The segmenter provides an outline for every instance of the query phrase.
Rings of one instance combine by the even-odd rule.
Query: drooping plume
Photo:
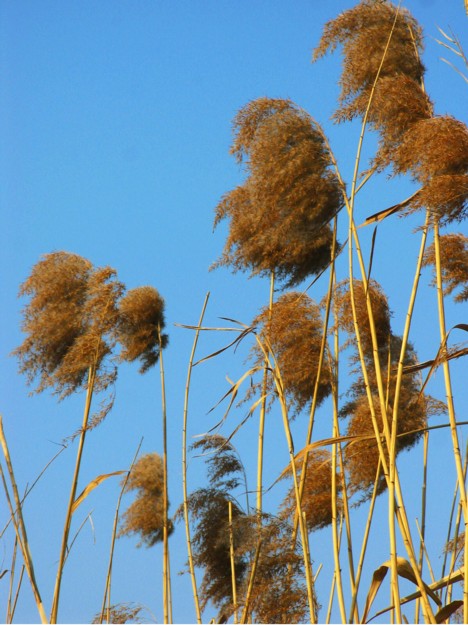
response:
[[[164,485],[163,472],[163,460],[157,453],[150,453],[143,456],[137,461],[132,469],[125,488],[126,492],[137,490],[136,498],[124,514],[122,525],[119,532],[119,536],[138,534],[141,539],[139,546],[143,545],[150,547],[163,540],[164,518],[163,489]],[[169,520],[167,532],[172,533],[174,524]]]
[[[148,286],[131,289],[121,300],[119,306],[119,324],[117,330],[117,336],[122,348],[120,356],[121,360],[132,362],[139,359],[142,364],[140,370],[141,374],[145,372],[157,363],[161,349],[165,348],[168,343],[168,336],[162,332],[165,326],[164,311],[164,300],[155,288]]]
[[[332,456],[328,450],[314,450],[308,454],[307,470],[301,505],[302,511],[305,512],[308,531],[318,530],[331,524],[332,520]],[[293,519],[297,508],[297,504],[294,486],[288,492],[282,506],[282,513],[287,517]],[[303,464],[302,459],[297,462],[298,479],[300,479]],[[336,481],[338,495],[341,490],[340,479],[337,474]],[[341,501],[338,496],[337,505],[341,507]]]
[[[286,396],[295,412],[302,410],[312,399],[318,371],[318,364],[322,341],[323,323],[318,306],[308,295],[293,291],[283,295],[273,304],[271,312],[265,307],[254,320],[252,325],[259,328],[261,341],[267,341],[276,360]],[[324,357],[318,388],[317,406],[331,393],[331,378],[327,358]],[[264,361],[264,354],[256,342],[252,349],[252,358],[260,367]],[[270,390],[275,389],[271,378],[269,384]]]
[[[331,159],[322,131],[307,113],[288,100],[261,98],[246,105],[238,114],[234,122],[235,137],[231,151],[239,161],[245,161],[248,177],[244,183],[223,197],[216,210],[215,226],[224,218],[229,218],[229,231],[222,257],[214,266],[229,265],[235,270],[249,271],[253,274],[269,274],[273,271],[288,286],[299,283],[308,276],[320,273],[330,261],[333,235],[329,223],[341,207],[342,193],[337,177],[331,170]]]
[[[113,331],[117,322],[117,303],[125,288],[116,278],[115,270],[109,268],[95,269],[89,261],[80,256],[66,252],[55,252],[44,256],[33,268],[30,276],[21,286],[20,295],[29,296],[30,300],[25,307],[22,328],[27,335],[24,343],[13,352],[19,359],[21,372],[27,374],[29,384],[38,378],[37,393],[51,387],[62,399],[85,385],[90,366],[96,370],[95,390],[102,390],[115,380],[115,367],[105,367],[106,357],[110,355],[114,346]]]
[[[468,238],[464,235],[460,233],[440,235],[440,245],[441,265],[442,281],[444,285],[444,294],[448,295],[457,289],[461,289],[454,297],[454,302],[462,302],[468,300]],[[425,265],[435,265],[435,255],[434,244],[430,244],[432,245],[427,249],[424,260]],[[436,285],[436,280],[434,276],[432,283]]]

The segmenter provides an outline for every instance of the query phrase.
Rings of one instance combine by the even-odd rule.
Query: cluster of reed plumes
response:
[[[468,568],[467,547],[468,498],[465,483],[468,448],[464,459],[461,449],[462,416],[456,413],[451,367],[461,366],[468,351],[464,344],[452,345],[452,331],[467,332],[464,319],[447,329],[445,310],[449,296],[459,305],[468,301],[468,238],[461,232],[439,232],[466,218],[468,195],[468,127],[448,114],[438,115],[424,85],[423,32],[409,11],[386,0],[363,0],[326,24],[313,56],[315,61],[340,47],[343,60],[335,122],[362,122],[352,182],[346,186],[323,128],[304,110],[288,99],[261,97],[242,106],[234,120],[231,153],[244,170],[244,182],[223,196],[215,210],[215,227],[225,220],[228,233],[221,258],[213,264],[270,280],[269,301],[245,323],[228,318],[235,340],[196,362],[200,366],[249,341],[244,371],[237,381],[228,380],[228,390],[210,414],[227,399],[221,420],[189,447],[187,440],[191,377],[200,332],[221,330],[203,325],[208,295],[195,332],[186,382],[182,426],[182,500],[172,520],[169,516],[166,403],[163,355],[167,342],[163,297],[151,285],[127,291],[112,268],[97,268],[79,255],[59,251],[42,257],[19,290],[28,300],[23,312],[24,343],[13,352],[30,384],[37,381],[37,393],[50,389],[62,399],[79,390],[86,394],[82,426],[74,435],[79,441],[50,617],[46,616],[35,578],[19,497],[2,428],[1,434],[13,495],[7,502],[42,622],[56,622],[64,564],[70,548],[70,528],[74,511],[104,479],[121,475],[121,491],[116,510],[104,599],[94,622],[125,622],[141,618],[142,605],[111,602],[111,584],[115,538],[136,536],[146,548],[162,542],[163,564],[162,621],[173,621],[169,541],[184,524],[196,620],[238,623],[369,622],[376,596],[389,570],[390,604],[379,612],[396,623],[411,620],[407,605],[414,606],[414,622],[445,622],[459,614],[468,623]],[[129,469],[99,476],[76,496],[86,434],[106,416],[113,402],[91,418],[93,393],[112,390],[123,362],[138,362],[141,374],[160,364],[162,400],[162,453],[137,454]],[[394,319],[375,247],[380,239],[356,225],[360,189],[387,174],[408,177],[416,186],[411,196],[365,220],[384,230],[392,214],[426,213],[413,235],[421,238],[415,264],[413,285],[407,291],[409,307]],[[434,436],[440,456],[450,440],[456,486],[449,528],[436,557],[444,552],[442,570],[437,580],[429,523],[427,501],[431,493],[428,450]],[[432,313],[425,334],[433,352],[421,363],[416,355],[422,346],[413,326],[423,283],[434,296],[440,340],[434,338]],[[187,453],[193,463],[205,463],[206,480],[189,492]],[[368,129],[377,134],[378,144],[369,164],[361,164],[362,143]],[[388,554],[377,569],[370,571],[366,560],[375,540]],[[257,454],[244,446],[242,433],[258,425]],[[412,452],[409,485],[402,470],[403,452]],[[436,371],[442,370],[444,391],[431,396]],[[322,573],[316,546],[327,544],[327,560]],[[120,497],[133,492],[133,503],[120,515]],[[412,582],[415,592],[403,598],[400,577]],[[457,598],[457,582],[462,582],[464,600]],[[345,220],[349,233],[345,243],[341,235]],[[421,497],[415,495],[416,481],[421,482]],[[207,431],[205,421],[192,429]],[[431,564],[432,583],[424,563]],[[244,416],[232,423],[236,410]],[[424,284],[423,271],[433,275]],[[369,261],[362,253],[370,247]],[[418,517],[417,536],[413,515]]]

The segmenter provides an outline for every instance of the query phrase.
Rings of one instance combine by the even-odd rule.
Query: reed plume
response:
[[[123,521],[118,536],[140,535],[141,540],[138,546],[150,547],[163,540],[163,533],[165,513],[163,498],[164,481],[163,474],[163,460],[157,453],[150,453],[141,457],[135,464],[129,475],[125,488],[125,492],[137,491],[135,500],[123,515]],[[169,520],[169,533],[173,532],[173,523]]]
[[[317,365],[321,349],[323,325],[319,307],[308,295],[293,291],[284,294],[273,304],[271,310],[266,306],[253,321],[253,326],[257,327],[262,341],[268,340],[269,346],[278,364],[286,396],[295,412],[299,412],[312,400],[315,382],[318,372]],[[317,405],[320,405],[331,392],[331,382],[329,369],[323,366],[318,386]],[[251,351],[251,357],[260,367],[264,360],[264,354],[256,342]],[[271,392],[275,386],[271,378],[268,385]]]
[[[168,336],[160,333],[165,328],[164,309],[164,301],[156,289],[150,286],[143,286],[128,291],[119,304],[119,322],[117,330],[117,336],[122,348],[120,359],[124,361],[133,362],[137,360],[141,361],[140,373],[144,373],[157,363],[161,349],[165,348],[168,343]]]
[[[234,121],[235,137],[231,151],[239,161],[245,160],[248,176],[244,184],[225,195],[216,208],[215,226],[225,218],[229,219],[229,232],[222,256],[213,266],[229,265],[236,270],[249,271],[253,274],[268,275],[273,271],[278,279],[290,287],[323,270],[329,263],[333,236],[329,223],[341,207],[341,190],[337,177],[331,170],[331,160],[322,131],[307,113],[288,100],[260,98],[244,106]]]
[[[250,524],[243,520],[245,538],[239,550],[253,554],[258,550],[258,556],[255,574],[247,608],[247,614],[251,615],[251,622],[262,623],[299,623],[307,621],[309,609],[305,584],[304,563],[299,545],[291,546],[292,526],[287,519],[265,514],[262,514],[262,523],[259,525],[257,515],[250,516]],[[244,598],[248,594],[244,586]]]
[[[381,286],[374,280],[369,280],[368,289],[373,315],[379,352],[387,348],[391,332],[390,322],[391,314],[387,298]],[[355,278],[353,282],[356,317],[359,330],[361,343],[365,354],[368,358],[372,358],[373,345],[366,301],[366,294],[363,282]],[[344,330],[350,337],[345,346],[354,341],[354,323],[351,302],[351,295],[349,287],[349,280],[344,280],[337,285],[334,295],[335,301],[336,318],[335,322],[339,329]]]
[[[115,270],[109,268],[95,269],[89,261],[77,255],[66,252],[55,252],[44,256],[33,268],[30,275],[20,288],[20,294],[30,298],[23,311],[22,329],[27,335],[26,340],[12,353],[18,357],[21,373],[25,373],[30,384],[38,377],[39,382],[35,392],[41,392],[50,387],[61,399],[86,386],[88,370],[92,366],[96,368],[95,390],[103,390],[115,381],[116,373],[115,367],[109,367],[108,357],[114,348],[113,329],[117,321],[117,303],[125,288],[116,278]]]
[[[301,509],[305,512],[308,530],[311,532],[330,525],[332,521],[332,460],[331,453],[326,450],[312,450],[308,455],[304,488],[301,503]],[[282,505],[282,514],[293,521],[297,508],[297,503],[293,487],[288,492]],[[300,477],[303,463],[301,458],[297,463],[298,478]],[[339,495],[341,489],[339,476],[337,476],[336,482],[338,486],[337,490]],[[340,506],[340,501],[338,497],[338,506]],[[290,476],[291,470],[286,474]]]
[[[325,24],[321,38],[313,54],[314,61],[342,46],[343,62],[340,81],[341,91],[339,101],[341,105],[336,114],[338,118],[350,119],[365,112],[370,93],[380,67],[379,80],[389,77],[407,77],[419,84],[424,73],[424,68],[420,60],[419,53],[422,49],[422,32],[418,23],[406,9],[398,8],[389,2],[383,2],[379,0],[363,0],[354,7],[343,12]],[[386,53],[384,54],[390,34],[391,40]]]
[[[463,122],[447,116],[437,116],[417,122],[410,127],[400,145],[393,155],[393,171],[398,174],[408,173],[417,181],[422,183],[422,187],[409,204],[406,211],[411,212],[424,208],[429,209],[433,217],[443,225],[455,221],[462,221],[466,216],[468,208],[468,128]]]
[[[232,444],[220,435],[206,435],[193,445],[192,449],[201,452],[206,458],[208,470],[208,487],[198,489],[190,494],[187,501],[188,507],[196,524],[192,538],[193,556],[194,564],[204,569],[204,573],[200,591],[201,605],[202,611],[210,600],[218,608],[220,617],[227,619],[234,609],[233,600],[230,543],[230,530],[229,507],[230,502],[232,523],[231,528],[235,550],[234,562],[236,587],[241,587],[248,567],[248,558],[242,551],[242,546],[247,539],[249,528],[248,516],[242,509],[231,493],[244,478],[242,465]],[[182,516],[183,511],[180,507],[176,515],[177,519]]]
[[[374,483],[379,465],[379,452],[371,420],[371,413],[363,379],[359,377],[349,391],[350,400],[340,409],[340,417],[349,417],[346,435],[358,437],[345,447],[346,467],[349,473],[349,485],[352,493],[361,492],[364,500],[372,494],[371,489]],[[429,416],[445,412],[445,406],[431,397],[421,392],[420,383],[417,372],[411,371],[403,375],[399,397],[396,448],[396,454],[415,445],[421,438]],[[392,334],[386,354],[381,354],[381,360],[387,359],[387,366],[382,366],[382,374],[386,387],[387,419],[390,427],[394,406],[396,375],[396,370],[401,348],[401,338]],[[383,422],[377,392],[377,383],[374,366],[368,361],[369,383],[371,387],[374,408],[381,432],[383,432]],[[416,354],[412,346],[408,344],[403,365],[410,367],[417,362]],[[382,472],[378,484],[378,493],[385,491],[386,483]],[[358,440],[363,436],[369,436],[369,440]]]
[[[456,289],[461,288],[460,292],[454,296],[454,301],[459,303],[468,300],[468,238],[464,235],[460,233],[440,235],[441,270],[444,287],[444,294],[449,295]],[[424,259],[424,265],[435,265],[435,255],[434,244],[431,244],[426,251]],[[434,276],[431,284],[436,285],[436,279]]]

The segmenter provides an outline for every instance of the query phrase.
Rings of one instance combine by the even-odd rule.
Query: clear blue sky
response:
[[[165,298],[170,345],[165,355],[168,388],[170,491],[172,511],[181,503],[180,458],[183,393],[192,334],[173,323],[196,324],[206,291],[211,292],[206,324],[219,325],[221,315],[249,322],[268,298],[268,283],[224,270],[208,273],[209,265],[221,254],[226,228],[212,232],[213,210],[222,195],[242,181],[242,172],[229,155],[232,116],[247,102],[260,96],[289,97],[323,123],[346,179],[350,180],[359,128],[335,126],[328,121],[335,107],[340,64],[338,53],[312,66],[310,57],[325,22],[356,3],[349,0],[240,0],[98,0],[4,0],[0,4],[0,268],[2,331],[0,362],[1,411],[21,489],[31,482],[58,448],[57,444],[80,426],[83,397],[57,404],[49,394],[31,397],[9,353],[21,342],[19,287],[41,255],[58,249],[78,253],[98,265],[112,265],[129,288],[151,283]],[[139,377],[136,366],[121,367],[114,410],[103,425],[89,436],[80,487],[98,474],[127,468],[142,435],[144,452],[161,450],[159,373],[155,371]],[[75,528],[92,508],[92,523],[86,523],[67,562],[60,614],[61,622],[87,622],[100,609],[118,481],[107,482],[91,495],[75,517]],[[449,113],[467,122],[467,84],[438,57],[449,55],[435,41],[437,25],[454,30],[468,51],[468,22],[462,0],[405,0],[404,4],[426,29],[426,85],[438,113]],[[40,588],[49,611],[63,519],[75,451],[72,447],[62,455],[32,493],[25,510]],[[394,332],[401,333],[420,238],[411,230],[419,224],[418,218],[404,221],[394,218],[379,231],[376,277],[384,285],[394,312]],[[136,540],[120,539],[116,549],[113,603],[133,601],[147,605],[161,622],[161,548],[135,550]],[[206,414],[227,389],[226,375],[233,379],[243,371],[243,350],[195,372],[190,410],[190,436],[208,430],[222,414]],[[175,621],[190,622],[194,617],[188,576],[178,576],[186,557],[183,527],[179,525],[171,541]],[[358,222],[411,193],[408,181],[386,182],[385,176],[365,191],[357,205]],[[421,360],[433,357],[437,346],[437,326],[427,324],[436,311],[434,293],[426,292],[415,313],[419,328],[412,337]],[[268,459],[267,479],[273,480],[288,460],[282,432],[274,434],[268,433],[276,453]],[[250,423],[237,440],[254,483],[256,423]],[[19,622],[36,622],[37,614],[25,581],[16,617]],[[310,538],[315,566],[324,561],[324,576],[329,573],[329,552],[320,548],[321,535]],[[198,353],[204,356],[228,340],[224,336],[203,336]],[[203,482],[201,462],[189,464],[191,488]],[[0,568],[10,568],[10,543],[4,538],[0,548]],[[466,320],[466,310],[459,306],[448,311],[448,326]],[[451,497],[455,477],[450,465],[440,497]],[[0,582],[0,606],[6,605],[6,576]],[[434,471],[445,467],[442,454],[434,454]],[[241,421],[242,410],[228,423],[227,434]],[[439,435],[438,444],[449,451],[448,436]],[[327,286],[318,284],[314,294],[318,300]],[[322,436],[330,435],[329,422],[324,418]],[[462,376],[462,363],[455,364],[455,375]],[[441,393],[439,376],[431,390]],[[3,508],[0,525],[8,519],[7,510]],[[298,449],[303,431],[297,423]],[[383,560],[376,549],[376,567]],[[363,233],[365,251],[370,242]],[[326,607],[328,595],[319,598]]]

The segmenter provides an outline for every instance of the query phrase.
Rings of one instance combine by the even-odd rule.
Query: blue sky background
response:
[[[168,400],[171,511],[182,502],[180,456],[184,385],[193,334],[173,324],[196,324],[206,292],[211,292],[205,324],[219,326],[222,315],[248,323],[268,299],[268,281],[208,268],[220,256],[226,233],[225,224],[212,233],[213,211],[221,196],[241,182],[243,174],[229,154],[232,118],[241,106],[260,96],[289,97],[324,126],[346,180],[350,181],[359,131],[358,125],[336,126],[329,121],[336,104],[341,59],[338,54],[311,65],[311,56],[325,22],[356,3],[347,0],[241,1],[214,0],[128,1],[4,0],[0,4],[0,278],[2,301],[0,376],[1,409],[20,488],[30,483],[81,421],[83,397],[74,397],[59,404],[48,394],[32,397],[9,352],[21,343],[19,286],[42,254],[62,249],[82,255],[97,265],[112,265],[129,288],[150,283],[164,296],[170,344],[165,354]],[[88,437],[79,489],[99,474],[127,468],[143,435],[143,452],[162,451],[159,371],[140,376],[135,365],[120,367],[115,408],[104,423]],[[87,622],[100,610],[118,482],[109,480],[84,502],[74,520],[75,529],[92,509],[66,564],[59,619],[63,622]],[[40,589],[49,612],[63,520],[75,454],[74,445],[61,455],[28,498],[25,513]],[[467,84],[439,58],[451,56],[436,43],[437,27],[452,28],[468,51],[468,23],[462,0],[405,0],[405,5],[426,29],[426,86],[439,114],[449,113],[467,122]],[[389,295],[395,333],[401,334],[419,246],[420,215],[404,220],[393,217],[379,227],[374,275]],[[125,538],[117,542],[112,602],[142,602],[162,622],[161,547],[136,549],[136,540]],[[189,418],[189,436],[205,432],[222,416],[222,410],[207,414],[228,388],[227,376],[234,381],[243,371],[247,345],[194,370]],[[431,438],[430,549],[437,571],[455,480],[448,433],[442,429]],[[435,292],[426,288],[431,276],[425,270],[411,338],[422,361],[434,357],[438,344]],[[406,180],[387,180],[385,173],[361,193],[356,207],[357,221],[410,195],[413,186]],[[183,527],[179,525],[171,541],[175,622],[194,621],[189,577],[177,575],[187,559]],[[278,414],[271,414],[267,437],[266,483],[272,483],[289,459]],[[328,529],[310,537],[315,569],[323,562],[317,589],[325,617],[332,566]],[[400,457],[411,520],[419,514],[421,449]],[[371,571],[387,558],[385,496],[373,532],[363,592],[369,586]],[[254,417],[235,439],[255,488],[256,422]],[[460,360],[453,365],[459,419],[466,419],[466,365]],[[16,616],[18,622],[36,622],[38,615],[25,580]],[[201,338],[198,354],[204,356],[226,343],[231,335],[207,334]],[[11,532],[0,541],[0,569],[10,568]],[[189,465],[190,488],[203,484],[203,464],[195,459]],[[331,435],[330,408],[321,408],[317,438]],[[466,305],[449,307],[447,327],[466,320]],[[224,434],[231,432],[246,413],[243,408],[229,418]],[[294,423],[297,450],[304,439],[305,418]],[[281,484],[265,498],[272,511],[282,492]],[[441,371],[428,389],[443,399]],[[316,284],[310,294],[318,300],[326,290],[326,280]],[[7,575],[0,582],[0,606],[6,605]],[[364,253],[368,255],[371,232],[362,231]],[[355,510],[358,537],[365,510]],[[370,134],[366,146],[370,155],[376,141]],[[345,238],[346,219],[343,214],[341,240]],[[4,505],[0,524],[9,519]],[[454,228],[467,234],[466,224]],[[347,275],[344,258],[341,277]],[[208,609],[205,620],[215,615]]]

